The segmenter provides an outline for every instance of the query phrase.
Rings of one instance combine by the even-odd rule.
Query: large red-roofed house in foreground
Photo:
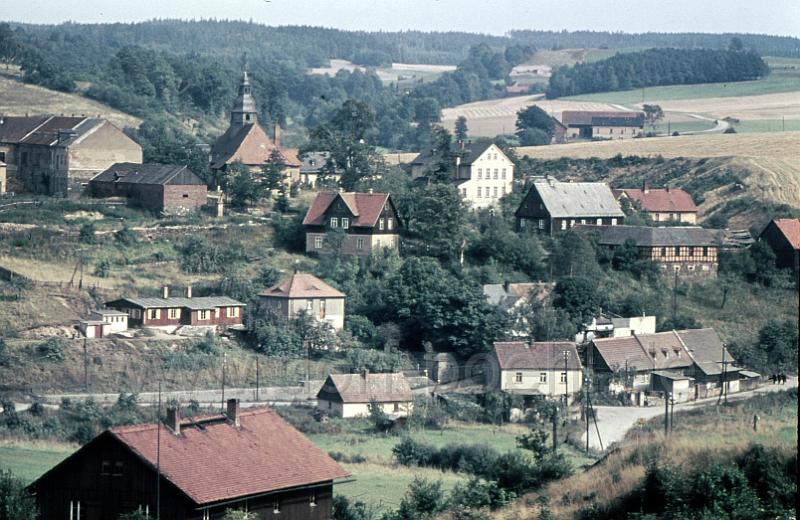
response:
[[[42,519],[111,520],[123,513],[140,510],[155,518],[157,497],[160,493],[160,518],[175,520],[202,520],[223,518],[226,509],[246,509],[261,520],[268,518],[286,518],[294,520],[328,520],[331,516],[333,481],[350,476],[336,462],[270,408],[240,410],[238,400],[228,400],[226,413],[212,416],[182,419],[176,409],[168,409],[165,424],[146,424],[120,427],[106,430],[32,484],[29,488],[35,495]],[[161,474],[160,492],[157,485],[157,467]]]
[[[306,232],[306,252],[328,253],[335,244],[326,244],[327,233],[340,231],[344,233],[344,239],[341,245],[341,252],[347,255],[367,256],[376,251],[386,248],[396,249],[399,244],[399,229],[400,223],[396,209],[389,193],[374,193],[370,191],[366,193],[360,192],[319,192],[303,221]]]

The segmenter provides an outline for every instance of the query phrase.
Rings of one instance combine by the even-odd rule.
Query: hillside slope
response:
[[[648,171],[635,171],[628,168],[611,168],[600,179],[619,186],[639,185],[645,179],[654,186],[697,187],[707,186],[712,188],[703,193],[703,201],[699,206],[701,216],[707,217],[723,209],[729,217],[731,227],[747,227],[759,223],[769,216],[764,213],[773,205],[786,205],[800,209],[800,164],[796,159],[796,151],[800,149],[800,132],[783,132],[770,134],[722,134],[639,139],[624,141],[591,142],[535,147],[521,147],[516,149],[518,156],[541,160],[609,158],[620,156],[660,157],[679,160],[655,165]]]
[[[11,115],[42,114],[53,114],[99,116],[107,119],[120,128],[131,127],[137,127],[142,123],[141,119],[117,110],[96,101],[84,97],[77,93],[71,94],[57,91],[34,85],[23,83],[16,74],[3,71],[0,75],[0,114]]]

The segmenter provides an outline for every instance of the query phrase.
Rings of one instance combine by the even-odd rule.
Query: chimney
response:
[[[273,140],[276,147],[280,147],[281,145],[281,130],[280,126],[277,122],[274,126],[274,138]]]
[[[187,290],[186,292],[187,296],[185,297],[190,298],[192,298],[192,287],[190,284],[188,287],[187,285]]]
[[[645,194],[649,193],[649,185],[647,181],[643,181],[642,192]]]
[[[167,407],[165,423],[168,428],[176,435],[180,435],[180,412],[178,407],[171,407]]]
[[[226,412],[227,418],[234,426],[239,427],[240,425],[240,417],[239,415],[240,403],[238,399],[227,399],[227,408]]]
[[[373,194],[374,191],[373,188],[370,188],[366,191],[370,194]]]
[[[163,299],[165,299],[169,298],[169,288],[168,286],[164,286],[162,290],[162,295]]]
[[[369,370],[365,368],[361,371],[361,374],[362,378],[366,380],[368,378],[369,374]]]

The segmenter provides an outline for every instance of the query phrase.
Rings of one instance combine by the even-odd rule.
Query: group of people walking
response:
[[[775,373],[770,376],[769,379],[774,384],[785,384],[787,380],[787,377],[785,373]]]

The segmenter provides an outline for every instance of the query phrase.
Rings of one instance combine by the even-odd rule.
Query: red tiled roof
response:
[[[569,370],[581,370],[581,365],[575,343],[571,342],[535,342],[531,343],[518,341],[516,342],[494,342],[494,350],[501,370],[528,369],[563,369],[565,364],[563,351],[568,351],[567,366]]]
[[[347,206],[354,218],[350,225],[357,227],[374,227],[385,205],[389,199],[389,193],[331,192],[319,192],[303,221],[303,225],[324,225],[324,213],[337,198],[341,198]]]
[[[666,188],[668,189],[648,189],[645,191],[641,189],[626,189],[612,190],[617,200],[623,194],[630,199],[639,203],[642,210],[652,212],[684,212],[697,213],[697,208],[690,194],[682,189]]]
[[[216,421],[198,420],[181,422],[181,433],[178,437],[164,425],[160,425],[160,468],[164,477],[180,489],[198,505],[328,481],[349,476],[335,461],[271,409],[261,408],[238,412],[241,426],[237,428],[220,415]],[[155,468],[157,459],[157,436],[155,423],[110,429],[110,433]]]
[[[605,362],[608,367],[612,370],[616,370],[621,369],[627,366],[629,370],[638,370],[640,371],[653,369],[654,365],[652,358],[646,354],[636,336],[626,336],[628,337],[605,338],[597,338],[592,341],[596,352]]]
[[[290,298],[344,298],[346,295],[331,286],[314,275],[306,273],[295,273],[277,284],[259,293],[259,296]]]
[[[786,238],[794,249],[800,250],[800,219],[794,218],[781,218],[772,220],[776,226]]]
[[[212,159],[212,166],[217,167],[239,161],[246,165],[262,165],[267,162],[273,149],[277,148],[288,166],[299,166],[301,162],[298,157],[296,149],[277,147],[272,139],[268,136],[266,131],[257,123],[240,126],[231,126],[226,131],[214,144],[211,151]]]
[[[333,393],[339,395],[343,403],[368,403],[372,401],[383,402],[407,402],[413,400],[413,393],[407,380],[402,373],[366,373],[364,374],[330,374],[320,392],[322,396]]]

